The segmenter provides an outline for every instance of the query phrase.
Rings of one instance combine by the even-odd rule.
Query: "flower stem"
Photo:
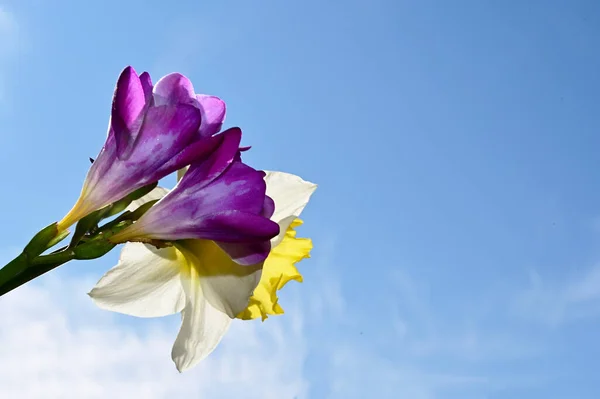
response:
[[[55,253],[37,257],[30,261],[25,253],[20,254],[20,255],[0,270],[0,296],[5,294],[24,284],[69,261],[74,258],[74,254],[72,250],[67,250]]]
[[[6,283],[0,284],[0,296],[5,294],[34,279],[63,264],[64,263],[56,263],[52,264],[35,265],[31,266],[12,278],[8,281]]]
[[[23,252],[10,262],[2,268],[0,270],[0,287],[4,285],[16,275],[23,271],[29,264],[27,255]]]

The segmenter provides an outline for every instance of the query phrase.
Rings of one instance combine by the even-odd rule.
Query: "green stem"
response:
[[[30,281],[67,262],[74,258],[74,254],[72,250],[66,250],[64,251],[38,257],[29,263],[27,255],[24,252],[0,270],[0,296],[1,296]]]
[[[9,263],[0,269],[0,287],[10,280],[16,275],[23,271],[28,265],[28,256],[24,253],[22,253],[19,255]]]
[[[63,251],[41,256],[37,257],[31,262],[31,266],[42,266],[52,264],[62,264],[72,260],[75,258],[75,254],[73,250],[67,248],[67,249]]]
[[[31,266],[15,276],[6,283],[0,285],[0,296],[1,296],[38,277],[54,269],[63,264],[62,262],[57,264],[48,264]]]

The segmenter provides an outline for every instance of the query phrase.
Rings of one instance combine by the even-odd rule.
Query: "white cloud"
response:
[[[154,398],[190,397],[224,398],[234,397],[286,399],[305,397],[308,386],[302,375],[305,353],[302,316],[291,314],[263,323],[236,322],[218,349],[198,367],[182,374],[177,373],[170,359],[170,351],[178,326],[178,317],[162,321],[125,318],[96,309],[84,293],[93,285],[91,280],[58,279],[51,275],[41,282],[27,285],[1,298],[0,305],[2,319],[0,326],[0,398],[131,398],[135,397]]]
[[[531,271],[529,275],[529,287],[518,295],[515,302],[516,311],[524,317],[539,321],[555,326],[568,321],[600,315],[600,266],[594,266],[569,279],[558,281],[543,279],[539,273]]]
[[[18,32],[18,27],[16,19],[12,13],[6,10],[0,6],[0,57],[7,55],[12,52],[16,48],[17,44]]]
[[[4,86],[5,76],[7,72],[6,68],[9,59],[13,56],[20,45],[19,40],[19,29],[15,15],[5,9],[0,4],[0,101],[2,101],[5,94]]]
[[[93,285],[94,279],[74,278],[59,270],[0,299],[0,397],[49,398],[154,398],[183,397],[227,398],[231,397],[279,399],[316,397],[349,399],[365,397],[427,399],[457,394],[463,398],[477,397],[516,385],[539,384],[535,371],[512,373],[509,366],[516,360],[541,356],[540,349],[510,328],[487,328],[475,318],[465,325],[462,308],[441,317],[435,297],[427,286],[397,271],[381,285],[380,307],[365,306],[360,296],[342,296],[347,288],[337,272],[328,267],[334,252],[325,251],[322,256],[302,266],[314,268],[303,284],[292,284],[282,293],[281,302],[287,314],[260,322],[237,322],[214,353],[197,367],[183,374],[177,373],[170,359],[170,350],[179,326],[179,317],[143,320],[118,315],[95,308],[85,294]],[[591,291],[584,286],[574,284],[571,295],[578,298]],[[504,364],[509,368],[501,376],[491,372]],[[14,250],[5,251],[6,258]]]

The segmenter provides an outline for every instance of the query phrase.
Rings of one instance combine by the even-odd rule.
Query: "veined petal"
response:
[[[147,113],[135,145],[135,153],[129,161],[134,161],[144,165],[144,160],[155,169],[163,164],[171,157],[194,141],[194,135],[201,122],[201,118],[199,110],[193,106],[182,104],[175,105],[166,105],[151,107]]]
[[[232,318],[248,306],[249,299],[260,280],[262,264],[250,266],[242,266],[233,261],[221,248],[212,241],[204,240],[186,240],[177,244],[178,249],[181,250],[193,269],[192,275],[198,275],[203,295],[212,306]]]
[[[294,229],[302,224],[302,220],[296,219],[288,228],[283,239],[280,244],[274,247],[264,263],[261,278],[259,283],[250,299],[249,306],[235,317],[246,320],[262,317],[263,322],[270,315],[284,314],[283,308],[278,303],[277,291],[283,288],[287,282],[294,280],[302,283],[302,276],[294,265],[303,259],[310,257],[310,251],[312,248],[312,243],[310,239],[302,238],[296,238],[296,232]]]
[[[91,167],[86,178],[78,206],[82,209],[73,209],[60,223],[60,227],[64,229],[76,222],[82,217],[91,212],[123,198],[128,194],[146,185],[157,181],[167,174],[161,169],[167,161],[171,159],[187,146],[193,138],[200,123],[200,111],[192,106],[180,104],[176,106],[162,106],[149,108],[145,115],[143,125],[137,135],[131,151],[126,160],[115,159],[112,154],[107,151],[103,150]],[[172,165],[173,171],[184,165]]]
[[[275,203],[275,210],[271,219],[279,223],[280,227],[280,233],[270,241],[273,247],[279,244],[283,239],[290,225],[302,212],[318,185],[304,180],[298,176],[292,174],[281,172],[267,171],[265,176],[266,188],[266,195],[272,198]]]
[[[226,314],[213,307],[203,296],[198,274],[194,266],[188,265],[188,273],[182,273],[181,277],[183,286],[186,293],[186,305],[182,313],[182,324],[172,350],[172,358],[177,368],[181,372],[193,367],[211,353],[216,347],[228,329],[232,319]]]
[[[180,312],[183,308],[185,303],[185,297],[180,278],[180,269],[185,266],[185,261],[177,251],[173,248],[156,249],[149,245],[137,243],[128,243],[123,248],[118,264],[103,276],[89,294],[95,303],[103,309],[139,317],[160,317]]]

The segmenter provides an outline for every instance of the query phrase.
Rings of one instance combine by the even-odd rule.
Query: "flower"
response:
[[[190,239],[212,240],[233,259],[238,263],[244,265],[253,265],[264,261],[271,248],[269,240],[280,233],[279,224],[269,219],[274,210],[273,200],[265,195],[266,189],[264,174],[242,163],[239,157],[239,146],[241,138],[241,129],[232,128],[212,138],[221,140],[219,147],[205,160],[191,164],[188,170],[173,190],[153,206],[133,224],[124,229],[110,238],[113,243],[123,243],[128,241],[149,242],[153,240],[172,241]]]
[[[119,200],[139,188],[156,182],[163,177],[193,162],[207,157],[220,143],[211,137],[220,130],[225,116],[225,103],[216,97],[195,94],[191,82],[184,76],[176,73],[165,76],[153,86],[149,74],[145,72],[138,76],[133,67],[127,67],[120,74],[113,97],[111,115],[106,142],[87,174],[79,199],[70,211],[58,224],[59,231],[64,230],[88,214]]]
[[[182,324],[172,350],[172,357],[178,370],[183,371],[194,366],[212,352],[226,332],[233,318],[251,319],[256,317],[282,313],[275,292],[291,279],[302,280],[293,264],[308,256],[313,244],[307,239],[296,239],[294,229],[299,223],[298,218],[317,186],[294,175],[278,172],[266,172],[267,195],[273,199],[275,206],[271,219],[278,223],[282,232],[271,240],[272,250],[264,263],[251,266],[239,266],[212,240],[189,240],[177,241],[174,247],[158,249],[144,243],[129,243],[124,246],[118,264],[105,275],[88,294],[100,308],[139,317],[159,317],[182,312]],[[145,202],[163,197],[168,190],[159,187],[131,206],[139,206]]]

